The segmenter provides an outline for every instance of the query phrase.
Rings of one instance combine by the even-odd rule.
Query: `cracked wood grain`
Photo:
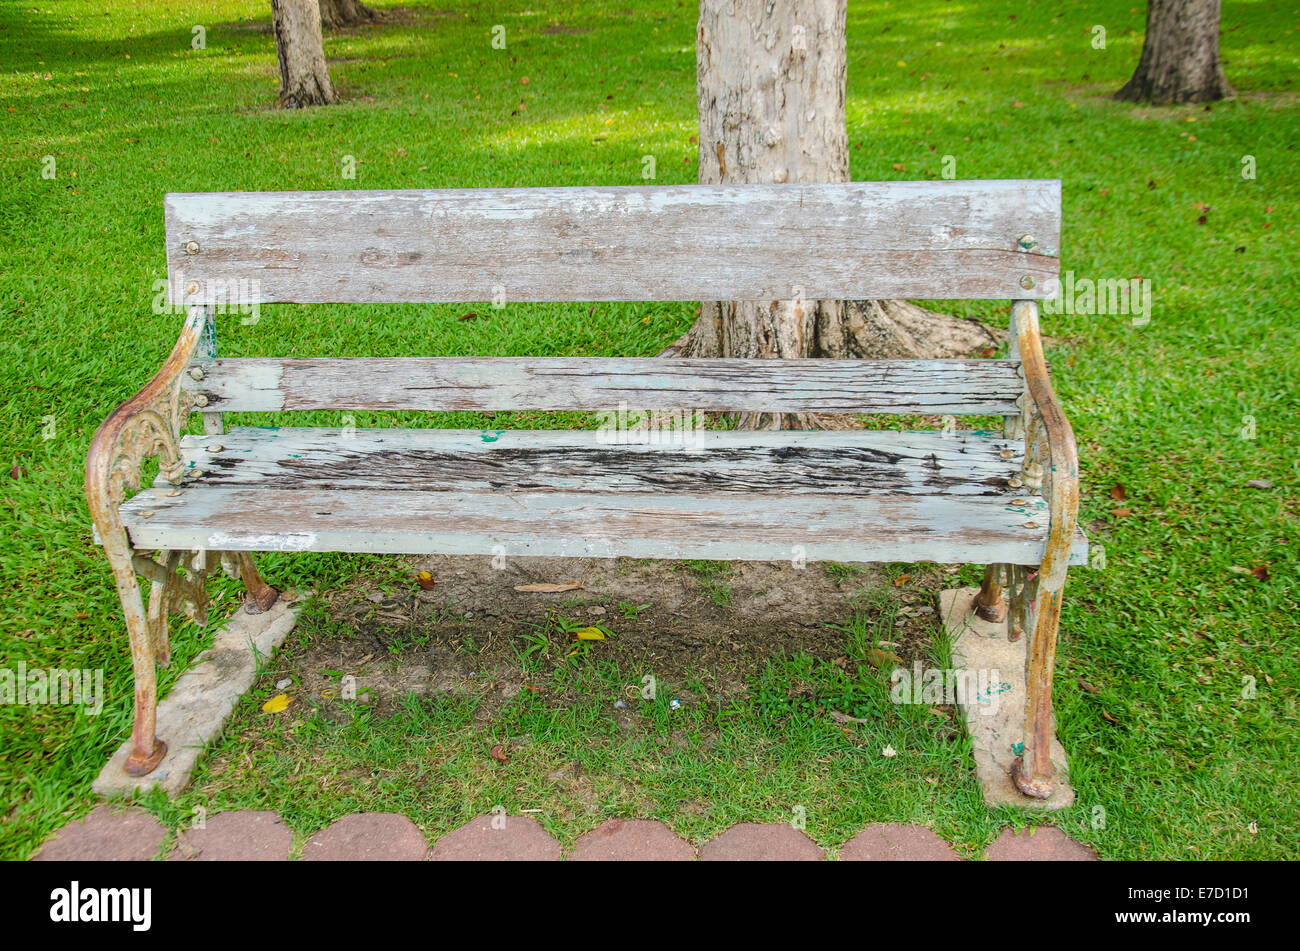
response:
[[[257,302],[470,302],[965,298],[1004,299],[1042,296],[1058,269],[1061,185],[1055,180],[1011,180],[433,190],[168,194],[165,200],[168,266],[172,289],[198,285],[186,303],[220,303],[234,282],[249,282]],[[1038,240],[1031,253],[1017,246],[1026,233]],[[1035,278],[1032,290],[1020,284],[1025,275]]]
[[[262,486],[269,490],[386,489],[405,491],[453,491],[514,492],[540,490],[623,493],[645,491],[799,494],[969,496],[1019,497],[1007,482],[1020,471],[1020,447],[1014,442],[971,432],[769,432],[723,431],[642,433],[645,444],[612,444],[608,434],[594,431],[508,431],[292,428],[240,428],[218,439],[186,436],[182,445],[184,466],[204,474],[192,486]]]
[[[740,412],[744,411],[1003,415],[1018,412],[1016,401],[1025,387],[1016,363],[999,360],[787,360],[525,357],[460,358],[408,357],[396,358],[281,359],[277,358],[220,359],[204,365],[203,380],[185,379],[186,388],[206,396],[208,408],[235,412],[327,409],[465,411],[490,411],[519,409],[617,411],[621,402],[634,409]]]

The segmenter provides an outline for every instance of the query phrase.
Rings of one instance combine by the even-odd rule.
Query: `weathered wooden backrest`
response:
[[[230,303],[343,303],[870,299],[1034,299],[1049,295],[1058,270],[1060,187],[1056,180],[767,185],[175,194],[166,197],[167,260],[174,305]],[[739,361],[407,358],[382,360],[219,360],[198,387],[214,408],[238,411],[293,409],[607,409],[622,402],[734,412],[748,410],[1007,414],[1024,387],[1009,361]]]
[[[216,302],[221,285],[240,280],[255,282],[260,302],[488,302],[503,291],[506,301],[610,301],[955,298],[976,299],[1037,298],[1057,270],[1061,194],[1056,180],[761,185],[173,194],[166,197],[167,258],[174,285],[197,283],[197,293],[172,304]],[[1027,250],[1019,242],[1028,234],[1036,240]]]

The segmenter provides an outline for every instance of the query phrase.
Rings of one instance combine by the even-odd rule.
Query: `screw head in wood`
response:
[[[191,241],[186,244],[185,249],[188,254],[193,255],[198,253],[199,249],[198,243],[194,241]]]
[[[201,393],[196,395],[194,402],[198,406],[202,407],[208,405],[208,399],[206,395]]]
[[[196,294],[198,290],[198,284],[195,282],[190,282],[185,289],[188,294]]]
[[[1013,488],[1020,488],[1023,484],[1023,480],[1018,476],[1013,476],[1008,481],[1008,485]]]
[[[1034,277],[1027,275],[1021,277],[1019,282],[1021,287],[1027,290],[1032,289],[1035,285]]]
[[[189,373],[190,377],[195,380],[202,380],[204,377],[204,372],[202,368],[197,366],[190,368]]]
[[[1037,243],[1036,239],[1031,234],[1026,234],[1019,237],[1018,244],[1021,249],[1027,251],[1034,247]]]
[[[218,453],[223,450],[223,446],[218,444],[214,444],[207,447],[207,451],[210,453]]]

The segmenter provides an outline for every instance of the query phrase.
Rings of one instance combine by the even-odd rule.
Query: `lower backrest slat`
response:
[[[185,378],[186,388],[206,396],[206,409],[239,412],[336,409],[345,410],[494,411],[526,409],[617,412],[621,406],[637,410],[800,413],[813,412],[950,415],[1008,415],[1018,412],[1016,401],[1025,387],[1017,364],[1006,360],[799,360],[562,358],[440,358],[224,359],[202,364],[202,379]]]

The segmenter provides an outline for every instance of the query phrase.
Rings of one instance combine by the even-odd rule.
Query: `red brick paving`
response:
[[[802,832],[786,824],[741,823],[735,826],[701,847],[699,857],[701,861],[817,861],[824,858],[823,850]]]
[[[849,861],[955,861],[961,859],[943,839],[926,827],[919,825],[875,824],[869,826],[840,848],[839,859]]]
[[[578,839],[573,850],[565,858],[572,861],[689,861],[695,859],[695,848],[674,834],[670,828],[662,822],[650,820],[629,820],[611,819]]]
[[[344,861],[355,860],[414,861],[424,860],[428,854],[428,843],[419,828],[406,816],[394,813],[363,813],[343,817],[311,837],[303,848],[302,857],[303,861]]]
[[[207,818],[203,828],[191,828],[182,833],[169,855],[169,860],[212,861],[284,861],[288,859],[293,840],[292,832],[285,826],[276,813],[268,811],[228,811]]]
[[[480,816],[438,840],[430,857],[435,861],[558,861],[560,857],[560,845],[536,821],[529,817]],[[499,827],[493,828],[494,819]]]
[[[1054,826],[1037,826],[1018,834],[1007,828],[987,849],[984,856],[988,861],[1099,861],[1098,856],[1091,848],[1070,838]]]
[[[406,816],[390,813],[368,813],[346,816],[312,836],[304,847],[302,859],[320,861],[357,860],[560,860],[560,845],[533,818],[481,816],[440,838],[431,851],[422,832]],[[150,814],[140,809],[101,805],[83,819],[67,824],[41,848],[33,860],[149,860],[156,856],[166,831]],[[185,830],[169,854],[171,860],[286,860],[293,834],[273,812],[231,811],[208,817],[205,828]],[[695,849],[660,821],[611,819],[580,838],[566,858],[576,861],[691,860]],[[823,850],[802,832],[785,824],[742,823],[700,847],[700,860],[821,860]],[[953,860],[959,858],[941,838],[921,825],[873,824],[843,845],[839,853],[842,860]],[[1018,834],[1007,828],[983,855],[989,861],[1098,861],[1097,853],[1052,826],[1037,826]],[[493,820],[504,818],[504,828],[493,828]]]
[[[120,810],[101,804],[81,820],[68,823],[51,839],[44,844],[34,859],[38,861],[84,860],[89,861],[140,861],[154,858],[165,835],[165,830],[152,815],[137,809]]]

